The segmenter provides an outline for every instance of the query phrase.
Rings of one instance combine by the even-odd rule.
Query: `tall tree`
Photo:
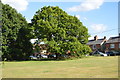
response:
[[[52,52],[53,53],[65,54],[66,52],[66,51],[70,50],[72,55],[73,54],[75,53],[75,55],[80,56],[84,54],[86,54],[90,52],[91,51],[89,47],[85,45],[88,41],[88,36],[89,38],[88,31],[88,30],[77,17],[68,15],[67,13],[58,7],[54,7],[50,6],[46,7],[46,6],[37,11],[32,20],[32,25],[34,28],[35,35],[40,39],[43,40],[45,40],[43,39],[47,40],[48,47],[48,51]]]
[[[31,45],[30,41],[29,41],[32,36],[30,36],[30,31],[32,30],[28,28],[30,27],[28,24],[25,18],[13,8],[8,5],[6,5],[2,4],[2,24],[3,22],[2,29],[2,52],[4,53],[3,58],[7,58],[9,60],[24,60],[28,59],[32,49],[32,45]]]

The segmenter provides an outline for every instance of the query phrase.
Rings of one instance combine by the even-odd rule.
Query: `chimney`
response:
[[[98,41],[96,40],[98,40],[98,36],[96,35],[94,38],[94,40]]]
[[[106,38],[106,36],[104,36],[104,41]]]
[[[105,35],[103,39],[105,40],[102,41],[107,41],[106,36]]]

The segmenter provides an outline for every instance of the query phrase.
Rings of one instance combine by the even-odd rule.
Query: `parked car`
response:
[[[50,54],[49,53],[48,58],[56,58],[56,55],[54,54]]]
[[[63,58],[69,58],[69,56],[64,54],[61,54],[60,57]]]
[[[30,60],[31,59],[37,60],[38,58],[34,56],[30,56]]]
[[[91,55],[96,56],[106,56],[108,55],[99,51],[93,51],[95,52],[91,53]]]
[[[31,54],[30,59],[35,60],[43,58],[48,58],[48,56],[43,54],[41,55],[34,56],[32,55]]]
[[[41,58],[48,58],[48,56],[47,55],[43,55],[42,53]]]
[[[120,55],[120,52],[114,51],[110,51],[105,53],[109,56],[113,56]]]

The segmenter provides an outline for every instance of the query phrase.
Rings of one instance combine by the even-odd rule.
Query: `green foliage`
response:
[[[71,16],[69,15],[64,11],[58,7],[52,7],[50,6],[46,7],[46,6],[37,11],[32,20],[32,23],[27,23],[24,17],[14,9],[8,5],[6,5],[2,4],[2,24],[3,22],[2,29],[2,46],[3,58],[7,58],[9,60],[27,60],[32,52],[32,44],[30,43],[30,39],[34,37],[34,38],[38,38],[40,41],[44,41],[47,45],[47,50],[52,53],[62,54],[66,54],[69,49],[70,53],[69,56],[79,57],[85,54],[87,54],[92,51],[91,50],[88,46],[84,45],[88,42],[88,37],[89,37],[88,33],[88,29],[84,26],[83,26],[82,22],[74,16]],[[36,51],[39,52],[39,46],[34,46],[36,47]]]
[[[58,7],[54,7],[50,6],[46,7],[46,6],[37,11],[32,20],[32,21],[31,25],[35,28],[34,29],[35,36],[41,40],[47,39],[48,49],[49,52],[63,54],[67,54],[65,53],[69,50],[71,51],[71,55],[77,56],[81,56],[82,55],[87,54],[91,51],[89,47],[85,45],[88,41],[88,37],[89,37],[88,33],[88,29],[84,26],[83,25],[77,17],[68,15],[67,13]]]
[[[1,46],[2,44],[2,32],[1,31],[2,31],[0,27],[0,56],[1,58],[2,53],[3,55]]]
[[[30,27],[24,17],[14,9],[8,5],[6,5],[2,4],[2,24],[3,22],[2,29],[2,51],[4,55],[3,54],[3,58],[7,58],[9,60],[24,60],[28,59],[29,56],[31,52],[32,48],[32,46],[29,40],[30,40],[32,36],[31,37],[30,31],[31,31]]]

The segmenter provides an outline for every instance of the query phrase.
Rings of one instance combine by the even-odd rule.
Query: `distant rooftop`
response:
[[[93,39],[94,40],[89,40],[87,44],[87,45],[91,45],[100,44],[103,42],[104,38],[95,40]]]
[[[110,37],[108,41],[105,43],[111,43],[120,42],[120,36],[115,36],[117,37]]]

